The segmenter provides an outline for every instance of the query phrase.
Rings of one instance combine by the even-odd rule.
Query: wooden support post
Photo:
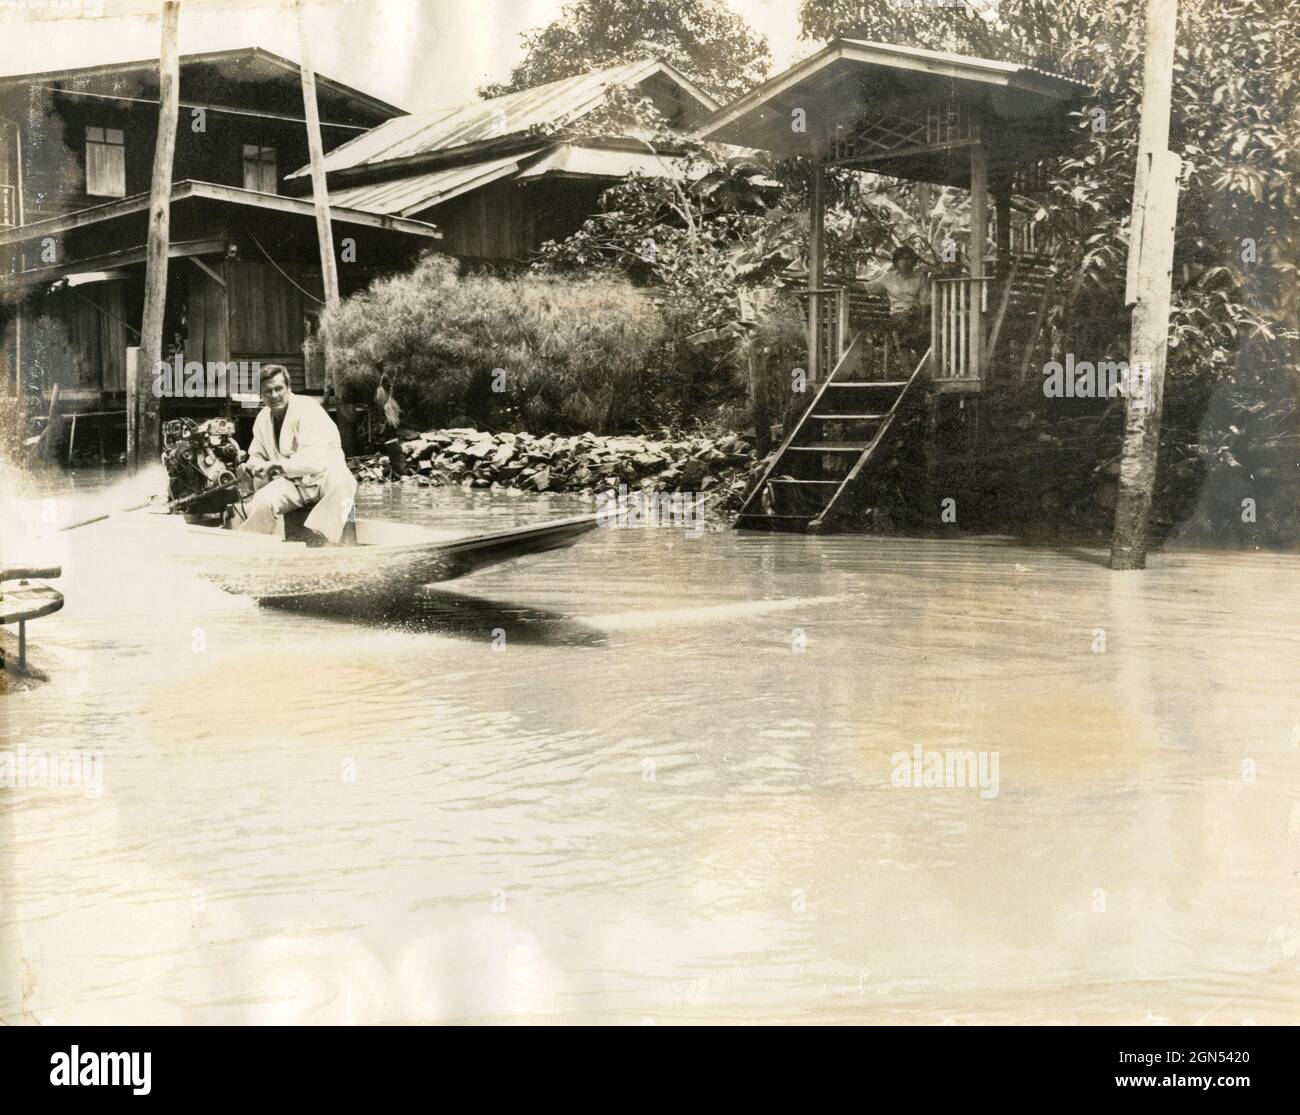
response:
[[[837,365],[846,352],[851,341],[850,334],[850,303],[848,287],[838,287],[836,294],[837,317],[836,332],[837,344],[835,354],[835,361]]]
[[[1148,545],[1150,511],[1156,476],[1166,355],[1180,158],[1167,150],[1178,0],[1147,0],[1144,82],[1130,243],[1127,300],[1132,306],[1126,421],[1110,560],[1112,570],[1143,569]]]
[[[60,397],[60,385],[56,383],[51,388],[48,413],[45,428],[42,433],[38,447],[40,460],[47,462],[56,460],[63,427],[62,408]]]
[[[25,224],[24,175],[22,144],[22,128],[15,120],[14,129],[14,149],[15,159],[14,170],[17,224],[20,228]],[[15,367],[14,371],[15,387],[14,393],[16,400],[23,396],[23,325],[25,296],[15,304]],[[25,270],[25,253],[22,245],[16,245],[12,250],[12,256],[16,261],[17,271]]]
[[[751,340],[747,354],[748,358],[753,421],[755,428],[755,450],[759,459],[765,458],[771,449],[771,422],[767,386],[767,364],[768,348]]]
[[[16,308],[15,320],[15,349],[14,392],[15,398],[21,398],[24,392],[23,361],[23,324],[25,312],[23,303],[19,303]]]
[[[821,290],[823,283],[824,261],[824,213],[825,205],[824,168],[820,163],[815,167],[812,185],[810,203],[810,235],[808,253],[808,283],[810,291],[808,305],[809,323],[808,338],[808,379],[810,383],[818,383],[821,373],[820,363],[821,333]]]
[[[1011,192],[1010,183],[1005,180],[1000,180],[994,191],[996,224],[995,234],[998,259],[997,264],[997,276],[1004,279],[1010,272],[1011,256]]]
[[[334,252],[330,211],[314,73],[310,57],[302,0],[295,0],[299,39],[301,81],[307,131],[313,202],[315,210],[326,312],[336,310],[340,300],[337,267]],[[329,346],[325,352],[325,384],[324,393],[327,397],[335,387]]]
[[[141,358],[141,349],[136,346],[128,346],[126,350],[125,367],[126,439],[126,463],[132,467],[136,461],[138,452],[138,435],[139,413],[138,386],[139,381],[138,370]]]
[[[343,402],[338,402],[335,412],[335,421],[338,428],[343,449],[346,457],[356,456],[358,450],[357,423],[356,408],[354,404]]]
[[[972,279],[983,277],[985,273],[985,247],[987,236],[988,159],[986,149],[981,142],[971,147],[970,163],[971,183],[969,272]],[[980,378],[983,374],[983,347],[982,284],[972,283],[969,317],[969,367],[973,376]]]
[[[151,186],[144,305],[136,398],[138,413],[133,464],[156,460],[160,452],[159,401],[152,392],[152,371],[161,360],[168,271],[169,214],[179,95],[179,62],[177,38],[180,5],[178,0],[165,0],[163,5],[159,75],[160,104],[158,130]]]

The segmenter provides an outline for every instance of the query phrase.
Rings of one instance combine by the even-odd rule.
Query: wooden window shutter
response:
[[[245,144],[243,150],[244,188],[266,193],[278,194],[278,181],[276,151],[274,147]]]
[[[86,193],[91,196],[106,197],[122,197],[126,196],[124,132],[120,129],[97,127],[86,127]]]

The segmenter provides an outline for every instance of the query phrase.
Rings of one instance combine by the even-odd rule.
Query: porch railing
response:
[[[14,185],[0,183],[0,229],[15,228],[18,222],[17,203],[17,189]]]
[[[966,385],[977,388],[982,385],[990,355],[989,313],[990,291],[999,280],[990,276],[962,277],[931,280],[931,345],[934,355],[930,366],[932,379],[957,390]],[[807,304],[810,331],[808,382],[818,382],[831,372],[845,352],[851,339],[850,314],[852,291],[843,287],[796,291]]]
[[[849,324],[849,291],[842,286],[814,289],[803,289],[795,292],[800,299],[806,301],[806,319],[809,323],[808,368],[808,381],[814,383],[829,375],[845,352],[851,339]]]
[[[967,383],[980,385],[985,364],[986,333],[984,323],[988,308],[989,289],[994,280],[990,277],[959,277],[932,280],[931,295],[931,315],[932,379],[956,384]]]

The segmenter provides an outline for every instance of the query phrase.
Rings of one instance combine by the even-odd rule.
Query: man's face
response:
[[[261,400],[273,413],[281,414],[286,410],[292,392],[287,381],[287,377],[282,373],[277,373],[264,380],[261,385]]]
[[[909,255],[900,255],[894,264],[894,269],[905,278],[910,276],[915,266],[916,261],[915,258]]]

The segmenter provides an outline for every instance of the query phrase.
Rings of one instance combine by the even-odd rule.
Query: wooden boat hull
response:
[[[167,522],[181,544],[176,547],[200,577],[231,593],[263,600],[340,593],[405,591],[420,585],[453,579],[489,566],[571,546],[598,523],[595,513],[474,535],[442,532],[407,524],[361,519],[357,520],[357,545],[311,548],[300,542],[286,542],[273,536],[187,525],[175,516],[150,514],[147,519]]]

